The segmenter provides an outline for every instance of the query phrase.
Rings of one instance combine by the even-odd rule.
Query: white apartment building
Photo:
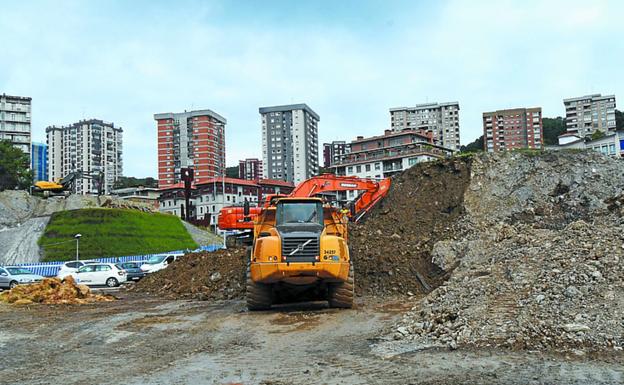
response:
[[[262,143],[263,159],[262,168],[263,178],[277,179],[297,184],[317,174],[319,165],[318,144],[318,126],[319,116],[309,107],[305,104],[295,104],[282,106],[264,107],[259,109],[262,121]]]
[[[593,94],[580,97],[565,99],[563,100],[566,111],[566,126],[567,132],[584,137],[592,134],[597,131],[601,131],[605,132],[616,129],[615,111],[616,107],[615,95],[611,95],[601,96],[601,94]]]
[[[391,127],[392,131],[401,131],[407,129],[417,130],[421,129],[432,133],[435,144],[454,151],[459,151],[460,147],[459,102],[448,102],[446,103],[435,103],[419,104],[412,107],[398,107],[390,109]]]
[[[81,172],[85,174],[94,176],[103,173],[103,193],[110,194],[118,178],[122,176],[123,167],[122,154],[123,150],[122,143],[122,128],[111,123],[95,119],[81,121],[67,126],[51,126],[46,128],[48,151],[48,175],[50,180],[59,180],[72,172]],[[75,194],[94,194],[98,192],[98,185],[95,179],[81,178],[76,181],[75,188]]]
[[[10,140],[15,147],[19,148],[30,157],[31,147],[31,103],[32,99],[29,97],[13,96],[2,94],[0,97],[0,140]]]

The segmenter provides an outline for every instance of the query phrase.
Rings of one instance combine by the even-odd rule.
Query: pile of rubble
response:
[[[213,252],[190,253],[178,259],[165,269],[156,272],[149,275],[136,284],[132,289],[140,292],[156,294],[165,298],[178,299],[220,300],[244,297],[247,261],[244,247]]]
[[[62,283],[59,279],[53,278],[46,278],[37,283],[28,285],[19,285],[8,291],[0,292],[0,302],[3,302],[15,305],[27,305],[36,303],[43,304],[84,304],[103,301],[109,302],[115,300],[114,296],[94,294],[86,285],[77,285],[70,275]]]
[[[417,349],[429,347],[498,346],[515,349],[560,349],[578,353],[609,349],[617,351],[624,347],[624,224],[622,217],[624,174],[621,161],[607,158],[595,153],[560,153],[530,154],[516,153],[478,156],[472,162],[470,184],[464,197],[465,215],[454,224],[455,234],[434,244],[431,260],[451,275],[449,280],[417,303],[386,338]]]

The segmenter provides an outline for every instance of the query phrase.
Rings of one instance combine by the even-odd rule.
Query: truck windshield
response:
[[[318,213],[322,213],[320,203],[314,202],[283,202],[280,206],[280,212],[278,215],[278,225],[295,224],[322,224],[322,219]]]

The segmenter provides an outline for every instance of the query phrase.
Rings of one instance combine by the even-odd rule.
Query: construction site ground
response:
[[[0,305],[1,330],[0,335],[0,383],[46,384],[51,383],[76,384],[92,383],[159,384],[230,384],[466,384],[489,383],[514,384],[610,384],[624,382],[622,354],[582,355],[487,349],[435,349],[415,351],[379,350],[376,338],[406,310],[405,301],[381,300],[368,297],[358,297],[356,308],[351,310],[328,309],[323,302],[284,305],[268,312],[247,312],[242,300],[218,301],[166,300],[122,290],[114,293],[121,300],[93,305],[37,306],[14,307]]]

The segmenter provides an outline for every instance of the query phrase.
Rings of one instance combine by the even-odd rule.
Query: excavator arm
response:
[[[326,192],[349,191],[363,191],[354,202],[353,209],[351,216],[356,222],[364,216],[368,212],[382,199],[387,195],[391,184],[391,179],[387,178],[378,182],[372,180],[346,176],[338,176],[331,174],[324,174],[319,176],[313,177],[299,184],[292,192],[289,197],[309,197],[321,194]]]

